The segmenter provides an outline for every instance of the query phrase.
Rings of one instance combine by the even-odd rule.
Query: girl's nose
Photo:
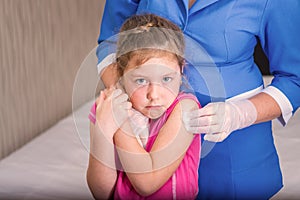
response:
[[[158,99],[159,97],[159,92],[160,88],[159,84],[151,83],[150,85],[149,83],[147,94],[147,99],[151,100]]]

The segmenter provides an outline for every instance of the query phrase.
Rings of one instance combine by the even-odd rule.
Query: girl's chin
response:
[[[151,119],[156,119],[160,117],[165,113],[166,109],[164,107],[160,106],[161,107],[150,107],[152,108],[148,107],[140,108],[134,107],[134,109],[135,109],[141,113],[145,116]]]
[[[148,112],[146,116],[151,119],[156,119],[162,116],[165,111],[163,110],[152,110]]]

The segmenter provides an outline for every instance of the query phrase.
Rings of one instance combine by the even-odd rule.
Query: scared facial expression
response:
[[[181,78],[180,67],[177,61],[174,57],[166,56],[158,57],[151,58],[141,65],[139,66],[134,65],[134,58],[130,60],[126,69],[122,80],[123,84],[125,90],[129,96],[132,104],[135,109],[151,119],[155,119],[161,116],[166,110],[173,102],[177,96],[179,92],[181,82]]]

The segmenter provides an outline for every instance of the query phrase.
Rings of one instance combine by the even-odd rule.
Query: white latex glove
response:
[[[210,103],[202,108],[188,113],[184,113],[183,119],[185,127],[189,132],[196,133],[205,133],[204,139],[209,141],[216,142],[220,142],[227,138],[233,131],[247,127],[251,125],[256,121],[257,117],[257,112],[255,107],[250,100],[240,100],[238,101],[218,102],[214,103]]]
[[[149,135],[149,127],[148,129],[149,122],[149,118],[145,116],[139,112],[132,108],[131,111],[131,113],[129,119],[130,125],[132,129],[133,133],[141,146],[145,147],[146,146]]]

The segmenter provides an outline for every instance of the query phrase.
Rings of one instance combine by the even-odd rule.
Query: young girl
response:
[[[119,84],[126,95],[119,89],[112,88],[102,91],[91,111],[90,117],[91,121],[91,147],[90,160],[87,175],[88,184],[95,198],[108,198],[112,196],[116,199],[194,199],[198,192],[198,166],[200,159],[200,137],[187,132],[183,125],[182,118],[182,113],[197,109],[201,106],[192,94],[187,94],[180,91],[184,61],[183,57],[184,45],[183,35],[178,27],[166,19],[150,14],[132,16],[123,25],[119,36],[116,57],[116,66],[120,79]],[[138,133],[142,131],[142,127],[137,127],[138,121],[146,121],[149,126],[149,134],[141,138]],[[114,164],[118,158],[122,168]],[[128,96],[131,103],[127,101]]]

